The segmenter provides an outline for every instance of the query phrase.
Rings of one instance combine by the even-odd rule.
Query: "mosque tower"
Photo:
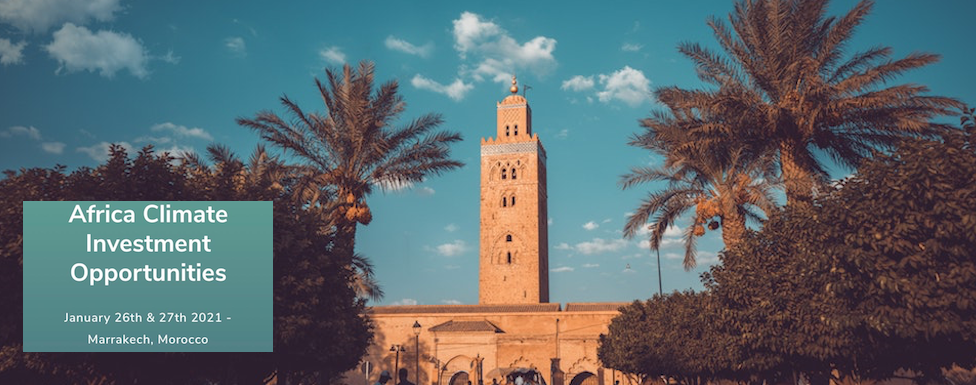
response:
[[[545,303],[549,302],[546,160],[546,154],[537,134],[533,133],[530,108],[525,97],[518,95],[518,85],[513,75],[511,94],[497,104],[496,138],[481,139],[481,182],[479,304],[522,304]]]

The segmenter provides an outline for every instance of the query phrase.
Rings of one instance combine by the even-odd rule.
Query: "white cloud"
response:
[[[578,243],[574,247],[574,249],[583,254],[588,255],[620,251],[627,247],[629,243],[623,239],[617,239],[609,241],[599,238],[595,238],[591,241]]]
[[[429,42],[421,46],[417,46],[404,40],[395,37],[391,35],[386,38],[385,43],[386,47],[393,50],[413,55],[416,55],[425,58],[429,57],[433,50],[433,43]]]
[[[181,58],[180,56],[176,56],[172,50],[170,50],[164,55],[157,58],[167,63],[172,64],[177,64],[180,62]]]
[[[112,78],[119,70],[126,69],[134,76],[144,79],[148,74],[146,67],[149,56],[139,41],[128,34],[102,30],[93,33],[85,27],[75,25],[67,22],[62,28],[54,33],[54,40],[48,45],[44,47],[51,57],[59,62],[58,74],[62,70],[73,72],[84,70],[94,72],[98,71],[101,76]]]
[[[466,243],[462,240],[455,240],[454,242],[438,245],[436,248],[436,250],[440,255],[448,257],[452,257],[460,255],[470,250]]]
[[[672,238],[677,237],[679,238],[683,236],[683,229],[673,225],[666,228],[664,234],[663,234],[665,238]],[[637,237],[649,237],[652,231],[650,226],[645,226],[640,228],[639,228],[636,234]],[[628,213],[628,217],[633,214]]]
[[[622,101],[634,108],[645,101],[650,100],[650,82],[644,75],[642,71],[626,66],[624,68],[614,72],[609,75],[599,75],[600,83],[605,86],[604,90],[597,93],[598,98],[601,102],[608,103],[614,99]]]
[[[183,137],[196,138],[211,141],[214,139],[211,135],[201,128],[196,127],[192,128],[188,128],[185,126],[179,125],[169,122],[162,123],[151,126],[151,131],[155,132],[164,131],[172,132],[174,134],[179,137]]]
[[[66,144],[61,142],[45,142],[40,144],[43,151],[54,154],[62,154]]]
[[[428,197],[428,196],[432,196],[436,193],[435,189],[432,188],[427,186],[423,186],[418,189],[417,192],[418,195]]]
[[[559,273],[562,272],[570,272],[574,271],[574,268],[566,266],[564,266],[560,267],[554,268],[549,271]]]
[[[682,238],[678,237],[670,237],[666,236],[661,239],[660,245],[660,249],[667,249],[675,247],[683,246],[684,242]],[[643,249],[650,249],[650,239],[644,239],[639,242],[638,246]]]
[[[568,136],[569,130],[567,129],[562,129],[555,135],[553,136],[557,139],[566,139]]]
[[[675,226],[670,226],[666,228],[664,233],[664,237],[681,237],[683,234],[683,232],[679,227]]]
[[[463,12],[459,19],[453,21],[455,42],[455,47],[463,57],[467,51],[474,49],[478,41],[494,36],[498,35],[504,32],[499,26],[489,21],[482,21],[480,16],[476,14],[468,12]]]
[[[24,135],[34,140],[41,140],[41,135],[39,130],[33,126],[29,127],[19,126],[13,126],[4,131],[0,132],[0,137],[9,138],[13,136],[17,136]]]
[[[591,231],[597,229],[599,226],[599,224],[598,224],[593,221],[590,221],[581,226],[586,230]]]
[[[415,299],[408,298],[405,298],[401,299],[390,304],[393,306],[410,306],[417,305],[418,301]]]
[[[569,79],[562,82],[561,89],[566,90],[570,90],[578,92],[588,90],[593,88],[595,84],[594,80],[592,76],[588,76],[576,75]]]
[[[709,251],[705,251],[699,250],[697,253],[696,260],[700,267],[701,266],[712,265],[718,263],[719,259],[717,253]]]
[[[454,101],[459,101],[463,99],[467,93],[475,87],[471,84],[467,84],[460,79],[455,79],[454,82],[446,86],[435,81],[427,78],[417,73],[411,80],[411,84],[418,89],[423,89],[446,95]]]
[[[674,260],[683,260],[685,255],[677,253],[673,252],[667,252],[669,253],[664,253],[663,256],[665,259]]]
[[[454,232],[458,230],[459,228],[456,224],[452,223],[444,227],[444,231],[445,230],[448,232]]]
[[[641,50],[642,46],[643,45],[631,43],[624,43],[621,48],[622,51],[629,52],[636,52]]]
[[[84,153],[88,155],[96,161],[103,162],[108,159],[109,153],[110,143],[105,141],[86,147],[78,147],[75,151]],[[134,148],[130,143],[124,141],[115,143],[122,146],[125,150],[131,154]]]
[[[572,250],[573,248],[568,244],[564,242],[563,243],[559,243],[559,244],[555,246],[555,249],[560,250]]]
[[[650,93],[650,80],[646,78],[642,71],[627,66],[610,74],[601,74],[597,75],[598,82],[603,89],[594,93],[598,100],[604,103],[609,103],[615,101],[621,101],[632,107],[636,107],[645,102],[651,100]],[[562,89],[579,92],[596,88],[592,77],[577,75],[563,82]],[[592,100],[589,96],[586,100]]]
[[[25,41],[15,44],[14,44],[9,40],[4,38],[0,38],[0,64],[5,65],[3,66],[14,64],[21,64],[24,62],[22,53],[27,44]]]
[[[600,266],[599,264],[593,263],[587,263],[582,265],[583,268],[595,268]]]
[[[483,19],[480,15],[469,12],[463,12],[458,19],[453,21],[454,28],[455,48],[462,59],[472,59],[475,63],[471,74],[478,81],[489,78],[496,82],[507,83],[511,77],[511,71],[527,70],[541,77],[548,73],[558,65],[553,55],[557,40],[548,37],[538,36],[524,43],[520,43],[509,35],[506,31],[492,21]]]
[[[159,147],[155,148],[156,154],[161,154],[165,152],[169,153],[172,156],[177,159],[181,159],[188,155],[195,153],[194,147],[188,146],[184,146],[175,144],[168,147]]]
[[[441,303],[449,305],[461,305],[462,303],[461,301],[454,299],[444,299],[446,300],[441,300]]]
[[[241,37],[229,37],[224,40],[224,46],[231,52],[242,56],[246,56],[246,44],[245,40]]]
[[[550,216],[547,220],[547,225],[550,226],[553,224],[553,220]]]
[[[332,46],[319,51],[319,55],[322,59],[331,64],[336,65],[342,65],[346,63],[346,55],[342,52],[340,48],[336,46]]]
[[[601,223],[603,224],[610,223],[612,220],[609,218],[604,219]]]
[[[683,231],[681,228],[674,226],[669,226],[665,231],[661,240],[660,249],[667,249],[675,247],[683,247],[684,243],[683,236]],[[651,234],[649,227],[643,227],[637,231],[637,238],[643,238],[639,243],[639,247],[643,249],[650,249],[650,243],[649,239]]]
[[[38,33],[45,32],[51,27],[67,22],[79,24],[86,24],[89,20],[107,21],[111,20],[115,12],[121,9],[118,0],[0,0],[0,21],[10,24],[23,31]]]

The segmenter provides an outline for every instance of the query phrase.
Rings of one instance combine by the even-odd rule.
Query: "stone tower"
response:
[[[479,304],[512,304],[545,303],[549,302],[546,164],[546,153],[537,135],[532,132],[531,110],[525,98],[517,94],[518,88],[514,76],[510,95],[497,105],[496,137],[481,140],[481,198]]]

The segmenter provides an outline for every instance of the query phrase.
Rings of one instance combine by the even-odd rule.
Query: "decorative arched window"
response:
[[[508,234],[507,236],[506,234],[506,242],[512,242],[512,235]]]
[[[514,135],[517,136],[518,134],[518,126],[516,123],[514,126]]]
[[[514,169],[513,167],[511,171],[512,179],[515,180],[517,176],[515,167]]]
[[[507,169],[503,168],[501,171],[501,179],[507,179]]]
[[[507,207],[507,201],[506,197],[503,197],[502,200],[502,207]],[[513,203],[514,205],[514,202]]]
[[[508,252],[507,255],[507,263],[510,264],[512,263],[512,256],[511,252]]]
[[[510,136],[510,128],[511,127],[507,126],[505,128],[505,134],[506,136]],[[517,131],[516,129],[516,133],[517,135]]]
[[[512,206],[514,206],[516,201],[515,198],[515,196],[512,196],[511,203]]]

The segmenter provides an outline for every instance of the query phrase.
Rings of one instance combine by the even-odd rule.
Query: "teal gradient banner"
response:
[[[24,261],[24,352],[271,352],[273,348],[273,211],[272,202],[129,202],[24,202],[23,241]]]

